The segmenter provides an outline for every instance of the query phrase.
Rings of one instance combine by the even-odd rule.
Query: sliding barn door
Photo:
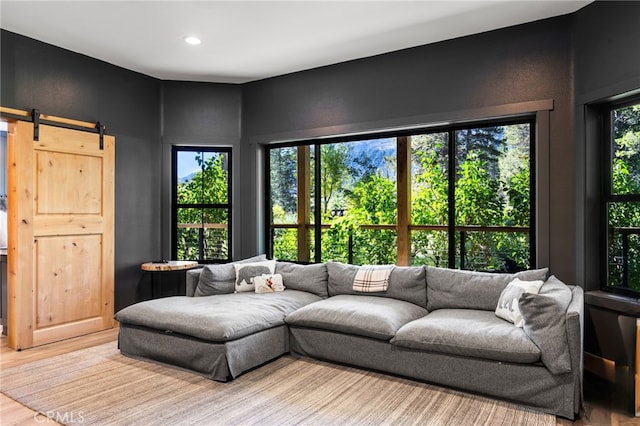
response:
[[[9,199],[9,278],[8,332],[9,347],[23,349],[113,327],[114,279],[114,137],[104,135],[104,144],[101,150],[98,134],[45,125],[39,125],[39,141],[34,141],[34,123],[18,121],[11,126],[8,145]]]

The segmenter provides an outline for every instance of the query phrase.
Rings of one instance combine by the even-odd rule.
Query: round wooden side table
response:
[[[141,265],[141,270],[151,273],[151,283],[152,299],[156,298],[156,284],[153,276],[157,273],[175,271],[185,271],[189,269],[193,269],[199,265],[197,261],[162,261],[160,262],[146,262]]]

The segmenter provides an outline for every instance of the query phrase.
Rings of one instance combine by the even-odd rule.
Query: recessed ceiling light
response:
[[[184,39],[185,42],[191,45],[197,45],[201,44],[201,39],[195,36],[185,36]]]

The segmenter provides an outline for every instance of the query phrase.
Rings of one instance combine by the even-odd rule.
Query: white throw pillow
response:
[[[283,283],[283,278],[281,274],[264,274],[254,278],[255,292],[258,293],[268,293],[284,291],[285,287]]]
[[[262,275],[263,274],[273,274],[275,271],[275,260],[250,263],[234,264],[236,275],[235,288],[235,292],[242,292],[255,291],[254,278]]]
[[[523,293],[529,293],[538,294],[544,282],[540,280],[532,281],[522,281],[515,277],[505,288],[502,292],[495,310],[495,315],[512,323],[517,327],[523,327],[523,319],[519,307],[518,301]]]

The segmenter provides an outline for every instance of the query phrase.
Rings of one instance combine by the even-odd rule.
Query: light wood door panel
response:
[[[62,153],[44,151],[36,153],[36,165],[37,169],[36,190],[37,195],[35,208],[36,215],[59,214],[75,215],[80,214],[100,214],[102,203],[102,158],[78,154]]]
[[[73,321],[100,316],[101,283],[102,269],[100,260],[102,239],[100,235],[77,235],[71,236],[38,237],[35,244],[36,274],[36,330]]]
[[[9,229],[15,230],[13,237],[9,239],[9,333],[8,337],[10,348],[23,349],[113,327],[114,173],[114,137],[104,136],[104,148],[100,149],[98,134],[44,125],[40,125],[38,142],[33,140],[33,123],[17,122],[12,125],[9,136],[9,197]]]

